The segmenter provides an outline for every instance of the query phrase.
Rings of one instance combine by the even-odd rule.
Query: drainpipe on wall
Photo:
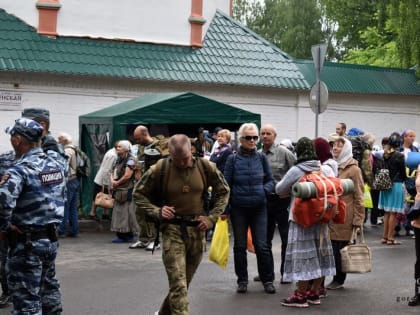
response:
[[[57,23],[58,11],[61,7],[59,0],[37,0],[36,6],[38,10],[39,16],[38,28],[37,32],[40,34],[55,37],[58,35],[57,30]]]
[[[202,42],[202,26],[206,21],[203,16],[203,0],[192,0],[191,9],[191,14],[189,18],[189,21],[191,25],[191,30],[190,43],[193,48],[199,48],[203,47]]]

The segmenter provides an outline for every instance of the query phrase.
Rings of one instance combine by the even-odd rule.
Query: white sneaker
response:
[[[145,248],[151,243],[148,242],[138,241],[129,246],[130,249]]]
[[[150,242],[146,248],[146,251],[151,251],[153,250],[154,242]],[[158,245],[154,247],[154,250],[156,250],[160,249],[160,244],[156,244]]]

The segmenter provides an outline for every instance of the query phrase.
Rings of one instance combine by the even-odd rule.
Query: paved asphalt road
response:
[[[277,290],[276,294],[270,295],[264,293],[261,283],[250,281],[248,293],[240,295],[235,292],[236,282],[231,249],[228,268],[224,271],[208,260],[206,254],[190,288],[190,311],[192,315],[204,315],[261,314],[265,315],[280,314],[420,314],[420,307],[408,307],[406,299],[413,294],[414,240],[408,237],[398,238],[403,244],[399,246],[380,245],[381,227],[375,229],[367,226],[365,230],[365,235],[373,254],[373,272],[361,275],[349,275],[344,289],[328,293],[328,297],[322,300],[322,304],[301,310],[281,306],[280,301],[291,293],[295,285],[280,285],[277,279],[275,285]],[[77,238],[67,238],[59,240],[61,244],[57,264],[57,274],[62,286],[64,315],[145,315],[154,314],[167,292],[167,280],[161,260],[161,250],[153,254],[139,249],[129,250],[126,244],[114,244],[110,242],[114,235],[109,232],[91,232],[85,231]],[[274,252],[277,272],[275,276],[279,279],[280,238],[276,234]],[[256,258],[248,254],[250,280],[256,273]],[[8,313],[4,308],[0,314]]]

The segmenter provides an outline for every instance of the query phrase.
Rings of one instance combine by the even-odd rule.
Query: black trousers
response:
[[[414,275],[417,282],[418,286],[420,286],[420,228],[413,228],[415,233],[415,247],[416,259],[414,271]]]
[[[334,281],[340,284],[344,284],[344,283],[346,279],[346,273],[342,272],[341,257],[341,255],[340,250],[350,243],[347,241],[340,241],[332,240],[331,242],[335,261],[336,269],[336,274],[333,278],[333,282]]]
[[[371,195],[372,199],[373,207],[371,210],[370,219],[370,223],[376,225],[378,216],[381,216],[380,210],[378,208],[379,197],[380,191],[376,190],[371,190]],[[366,215],[365,218],[367,217]]]
[[[272,195],[268,197],[267,208],[267,213],[268,217],[267,222],[267,242],[270,249],[271,257],[274,263],[272,251],[272,241],[274,236],[276,224],[277,224],[278,229],[282,243],[281,248],[281,259],[280,274],[283,275],[286,250],[288,238],[289,216],[288,208],[290,204],[291,198],[280,198],[276,195]]]
[[[6,268],[8,249],[8,244],[7,240],[0,240],[0,281],[2,292],[3,294],[8,295],[9,295],[8,285],[7,282],[7,277]]]

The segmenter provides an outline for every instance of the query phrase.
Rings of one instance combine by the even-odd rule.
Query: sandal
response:
[[[387,243],[387,245],[401,245],[401,243],[397,241],[393,240],[388,240]]]
[[[382,238],[381,243],[383,244],[387,244],[388,240],[387,238]]]

